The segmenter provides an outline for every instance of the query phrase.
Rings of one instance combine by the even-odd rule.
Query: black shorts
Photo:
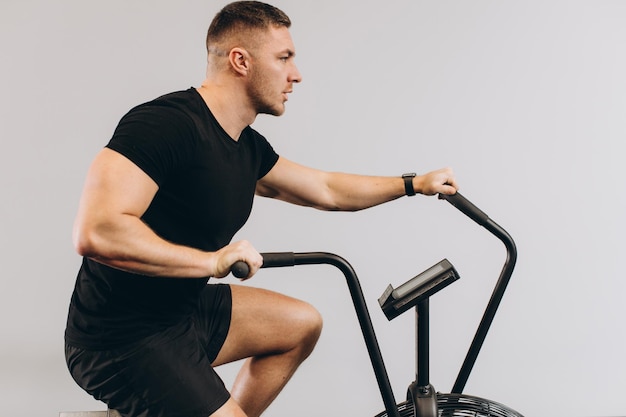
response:
[[[207,417],[221,407],[230,398],[230,394],[210,364],[219,352],[227,336],[231,317],[232,299],[230,286],[222,284],[211,284],[203,290],[196,312],[192,319],[128,346],[104,351],[92,351],[66,345],[65,350],[67,364],[72,376],[81,387],[95,398],[102,401],[125,417]]]

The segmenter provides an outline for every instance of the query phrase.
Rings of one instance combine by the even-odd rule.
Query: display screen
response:
[[[426,270],[411,280],[404,284],[398,287],[394,292],[394,298],[398,299],[404,297],[409,294],[413,291],[439,274],[446,271],[446,268],[442,265],[443,261]]]

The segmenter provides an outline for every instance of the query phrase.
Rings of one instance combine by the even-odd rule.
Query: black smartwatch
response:
[[[405,188],[405,194],[408,196],[414,196],[416,193],[413,184],[413,178],[416,177],[416,173],[406,173],[401,176],[403,177]]]

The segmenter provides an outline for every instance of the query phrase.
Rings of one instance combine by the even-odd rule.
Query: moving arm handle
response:
[[[457,192],[455,195],[439,195],[439,199],[444,199],[454,206],[503,242],[506,248],[507,255],[500,275],[476,332],[465,359],[452,390],[453,394],[461,394],[465,386],[496,313],[513,272],[517,258],[517,252],[515,243],[507,231],[496,223],[467,199]]]
[[[484,225],[489,222],[489,217],[477,207],[458,192],[455,195],[449,195],[439,194],[439,199],[443,199],[447,201],[480,225]],[[262,253],[263,259],[263,263],[262,268],[279,267],[292,266],[296,265],[296,255],[292,252],[275,252],[271,253]],[[241,279],[246,278],[249,274],[249,266],[243,261],[238,261],[231,266],[231,271],[234,276]]]
[[[264,268],[294,266],[296,257],[293,252],[275,252],[271,253],[262,253],[263,261],[262,268]],[[238,261],[231,267],[231,271],[234,276],[238,278],[246,278],[249,274],[249,267],[247,263],[243,261]]]
[[[484,225],[488,222],[489,218],[485,213],[459,193],[458,192],[452,195],[439,194],[438,197],[439,198],[447,201],[459,210],[465,214],[473,220],[480,225]]]
[[[305,252],[301,253],[287,252],[275,252],[273,253],[261,253],[263,260],[262,268],[302,265],[318,265],[325,264],[333,266],[340,270],[345,277],[355,310],[365,342],[388,417],[400,417],[393,392],[374,330],[364,296],[356,273],[350,264],[343,258],[335,254],[323,252]],[[232,266],[231,270],[235,276],[246,278],[249,274],[249,267],[245,262],[239,261]]]

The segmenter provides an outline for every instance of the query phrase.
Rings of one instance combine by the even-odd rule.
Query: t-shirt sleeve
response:
[[[141,106],[132,110],[121,119],[107,147],[123,155],[134,163],[155,181],[160,187],[170,171],[183,161],[189,154],[193,154],[193,145],[190,139],[194,137],[194,133],[182,112],[157,106]]]
[[[274,166],[278,160],[279,156],[274,149],[264,136],[253,130],[254,142],[257,148],[256,152],[260,157],[260,162],[257,179],[263,178]]]

